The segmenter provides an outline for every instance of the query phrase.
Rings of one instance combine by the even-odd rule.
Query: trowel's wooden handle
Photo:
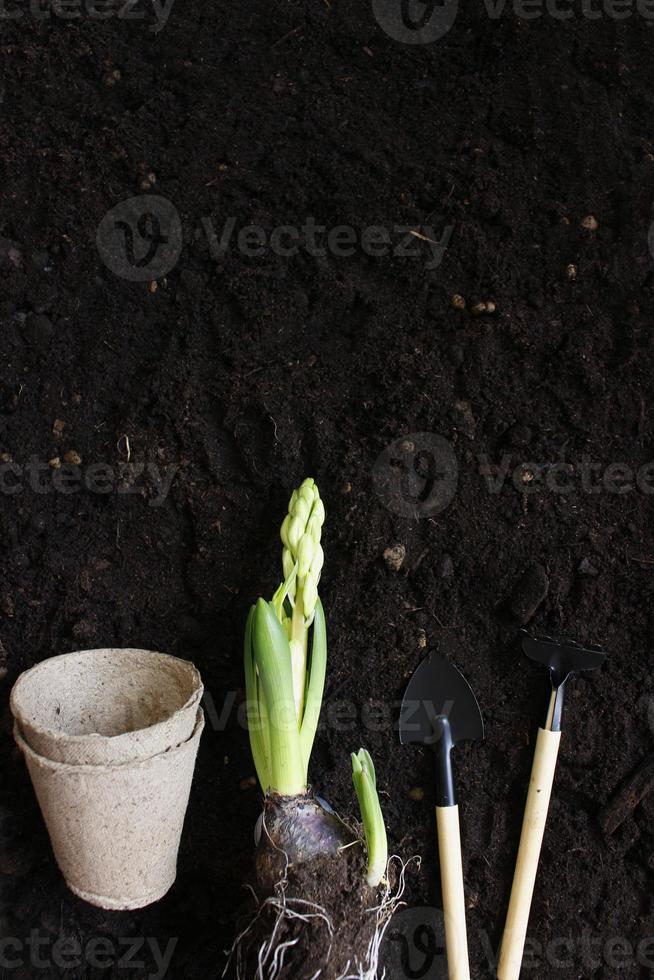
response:
[[[520,972],[533,892],[556,766],[561,733],[539,729],[520,841],[508,912],[502,942],[497,975],[500,980],[518,980]]]
[[[470,980],[468,957],[466,922],[458,806],[452,805],[443,807],[436,807],[440,866],[448,969],[448,980]]]

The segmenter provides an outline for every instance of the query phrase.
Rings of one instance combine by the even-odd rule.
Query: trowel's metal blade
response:
[[[444,716],[448,719],[453,744],[466,740],[482,740],[484,735],[483,721],[477,701],[468,683],[456,667],[441,655],[432,652],[416,669],[405,692],[400,715],[400,740],[403,745],[414,742],[434,745],[439,739],[442,727],[437,720]]]
[[[531,659],[547,666],[560,678],[564,678],[571,672],[601,668],[606,658],[606,653],[598,648],[584,648],[572,640],[564,639],[557,641],[550,637],[535,638],[527,635],[523,640],[523,649],[526,655]]]

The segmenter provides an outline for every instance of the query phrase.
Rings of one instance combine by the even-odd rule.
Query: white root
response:
[[[376,917],[376,927],[363,959],[355,958],[354,968],[348,963],[346,970],[336,980],[385,980],[385,971],[379,976],[379,956],[384,936],[392,917],[399,907],[405,904],[402,899],[406,886],[406,871],[410,864],[415,861],[419,869],[421,859],[417,855],[405,862],[397,855],[392,855],[387,863],[386,883],[380,904],[367,911]],[[394,893],[389,883],[390,877],[389,870],[393,862],[399,863],[398,883]]]
[[[275,922],[270,936],[258,950],[256,980],[277,980],[282,972],[287,951],[298,943],[298,938],[280,943],[277,938],[284,920],[298,920],[306,923],[317,920],[321,922],[327,930],[330,940],[334,933],[334,928],[326,910],[318,904],[301,899],[290,897],[286,894],[288,882],[286,877],[276,885],[276,894],[260,903],[255,916],[249,924],[236,938],[229,952],[229,957],[222,975],[226,974],[232,959],[236,953],[236,980],[246,980],[244,957],[245,945],[243,941],[252,930],[265,910],[271,907],[276,913]],[[379,957],[384,935],[394,913],[403,904],[402,899],[406,885],[406,870],[413,861],[420,863],[420,858],[415,857],[404,863],[396,854],[389,859],[387,867],[386,884],[379,904],[367,910],[368,914],[375,915],[375,931],[362,957],[357,956],[335,980],[384,980],[384,974],[378,977]],[[387,882],[391,880],[390,869],[392,863],[400,864],[395,891]],[[323,970],[318,970],[310,980],[324,980]]]

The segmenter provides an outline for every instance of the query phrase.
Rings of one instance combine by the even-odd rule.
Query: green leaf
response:
[[[249,736],[252,754],[261,788],[265,793],[268,789],[270,784],[270,766],[265,745],[265,725],[264,720],[261,716],[256,669],[254,664],[252,644],[252,636],[255,607],[251,606],[246,623],[244,645],[244,659],[247,715]]]
[[[253,661],[258,674],[259,687],[265,709],[270,746],[271,782],[269,789],[283,795],[297,795],[306,792],[306,779],[304,773],[297,716],[295,706],[289,641],[285,631],[278,619],[273,605],[260,598],[256,604],[253,625]]]
[[[312,648],[310,662],[308,669],[304,713],[302,721],[300,737],[303,762],[306,781],[310,757],[314,742],[322,705],[326,673],[327,653],[326,623],[324,611],[321,601],[317,599],[313,629]]]

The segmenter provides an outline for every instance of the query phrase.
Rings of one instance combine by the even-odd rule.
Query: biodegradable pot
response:
[[[204,714],[199,707],[194,734],[186,742],[146,759],[117,766],[69,765],[44,758],[33,751],[23,738],[17,724],[14,733],[17,743],[24,753],[34,788],[50,837],[56,859],[70,889],[87,902],[106,909],[121,910],[141,908],[162,898],[174,883],[178,851],[200,737],[204,726]]]
[[[192,663],[161,653],[135,649],[99,649],[56,656],[36,665],[18,678],[11,693],[11,709],[23,738],[35,753],[51,760],[73,765],[116,765],[151,757],[166,748],[187,741],[193,733],[203,688],[199,673]]]
[[[202,693],[201,678],[192,664],[166,655],[140,650],[97,650],[55,657],[36,666],[19,677],[11,694],[15,738],[24,755],[59,866],[71,890],[90,903],[109,909],[141,908],[161,898],[175,881],[177,856],[204,716],[199,704]]]

